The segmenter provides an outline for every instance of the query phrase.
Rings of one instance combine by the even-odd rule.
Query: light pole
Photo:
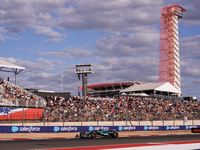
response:
[[[80,76],[82,73],[82,94],[84,101],[87,95],[87,74],[93,74],[94,72],[93,73],[93,68],[92,64],[78,64],[77,63],[75,72],[78,76],[78,77],[80,81]]]
[[[63,79],[64,75],[62,73],[61,75],[61,92],[63,92]]]

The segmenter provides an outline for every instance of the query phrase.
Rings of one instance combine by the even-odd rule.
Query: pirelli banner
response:
[[[0,126],[0,133],[51,133],[70,132],[90,132],[96,130],[103,129],[108,130],[113,129],[119,131],[161,131],[180,130],[190,130],[194,133],[200,133],[200,126],[196,125],[190,126]]]

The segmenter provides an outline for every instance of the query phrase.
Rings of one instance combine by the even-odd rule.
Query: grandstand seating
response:
[[[162,98],[152,97],[125,96],[120,96],[111,98],[107,97],[106,98],[96,97],[87,97],[84,101],[82,97],[72,97],[72,96],[67,99],[61,96],[47,96],[45,99],[34,94],[7,81],[0,79],[0,107],[22,107],[45,108],[45,113],[44,115],[47,121],[96,121],[123,121],[127,120],[132,121],[142,121],[165,120],[182,120],[186,115],[190,119],[200,119],[200,102],[185,101],[178,99],[171,100]]]
[[[20,87],[15,85],[12,83],[5,80],[1,78],[0,79],[0,106],[9,107],[34,107],[38,108],[40,107],[44,107],[46,106],[46,102],[45,99],[30,92]]]
[[[169,100],[161,98],[139,97],[132,96],[132,97],[124,96],[116,97],[111,99],[107,98],[102,98],[98,97],[94,98],[87,98],[84,102],[82,97],[71,97],[68,101],[61,98],[59,100],[52,97],[47,99],[46,115],[46,119],[49,121],[108,121],[123,121],[127,120],[132,121],[142,121],[165,120],[182,120],[187,116],[189,120],[196,119],[200,119],[200,102],[184,101],[180,101],[179,99],[173,100]]]

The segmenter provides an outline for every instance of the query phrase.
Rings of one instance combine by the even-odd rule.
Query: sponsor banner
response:
[[[191,128],[191,132],[194,133],[200,133],[200,128]]]
[[[75,132],[88,131],[89,129],[89,127],[87,126],[81,126],[83,127],[77,126],[0,126],[0,133],[49,133],[66,132]]]
[[[68,132],[90,132],[101,129],[107,130],[111,130],[124,131],[158,131],[177,130],[191,130],[194,128],[200,128],[200,126],[194,125],[196,126],[192,126],[192,125],[190,126],[0,126],[0,133],[42,133],[47,132],[51,133]]]
[[[34,119],[34,120],[38,119],[42,119],[43,115],[43,111],[45,110],[41,109],[27,108],[20,108],[4,107],[0,107],[0,120],[19,120],[26,119],[24,120],[30,119]]]

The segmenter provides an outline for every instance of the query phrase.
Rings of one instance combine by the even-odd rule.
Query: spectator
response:
[[[70,97],[68,101],[61,97],[62,101],[61,104],[55,101],[53,105],[55,105],[50,109],[53,111],[47,111],[52,113],[55,117],[55,111],[59,111],[56,114],[59,121],[60,116],[64,111],[66,121],[80,121],[82,116],[82,121],[94,121],[99,120],[106,121],[110,121],[114,120],[119,121],[126,120],[127,115],[131,120],[155,120],[172,119],[172,113],[176,113],[175,114],[176,119],[181,119],[185,115],[186,115],[199,112],[200,104],[199,102],[193,102],[189,101],[187,102],[176,100],[175,101],[146,97],[126,97],[122,96],[115,99],[116,100],[106,99],[97,97],[92,100],[87,98],[84,103],[84,108],[83,106],[83,102],[81,97]],[[51,114],[48,116],[52,116]],[[63,109],[63,111],[60,110]]]

